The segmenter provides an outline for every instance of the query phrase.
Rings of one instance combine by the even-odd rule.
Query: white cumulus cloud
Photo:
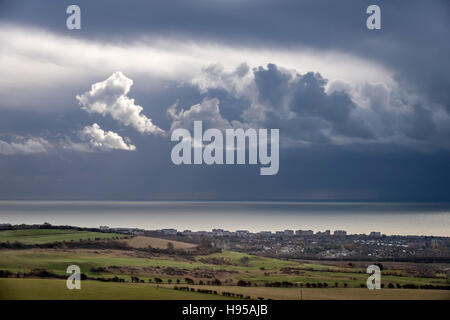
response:
[[[219,106],[220,102],[216,97],[211,99],[205,99],[199,104],[192,105],[188,110],[181,109],[177,114],[176,109],[176,105],[171,106],[168,110],[168,114],[173,120],[171,127],[171,131],[177,128],[192,128],[194,121],[201,120],[205,128],[214,128],[223,129],[243,126],[243,124],[238,121],[229,121],[221,115]]]
[[[3,155],[28,154],[44,153],[49,151],[52,147],[50,143],[46,140],[42,138],[30,138],[22,142],[12,142],[10,143],[0,140],[0,154]]]
[[[102,130],[98,124],[96,122],[90,126],[86,126],[80,131],[79,135],[82,140],[87,142],[91,148],[96,149],[103,151],[107,151],[115,149],[118,150],[123,150],[133,151],[137,148],[130,143],[128,143],[118,134],[112,131],[106,131]]]
[[[151,119],[142,114],[143,108],[135,103],[134,99],[127,97],[134,80],[129,79],[121,72],[115,72],[107,79],[101,82],[97,82],[91,86],[91,90],[81,95],[76,96],[83,109],[90,113],[98,113],[104,115],[110,115],[111,117],[124,125],[133,127],[142,134],[148,133],[153,134],[164,134],[164,130],[153,124]]]

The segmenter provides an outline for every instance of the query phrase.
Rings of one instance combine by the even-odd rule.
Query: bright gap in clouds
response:
[[[127,43],[104,43],[100,41],[89,41],[40,30],[2,24],[0,28],[0,65],[3,75],[0,80],[0,93],[3,97],[2,107],[29,107],[21,104],[27,104],[37,99],[48,98],[56,86],[65,87],[71,84],[89,85],[93,78],[101,79],[117,70],[140,77],[147,76],[167,80],[189,82],[206,66],[219,63],[227,70],[233,70],[244,61],[252,68],[272,63],[303,73],[310,71],[319,72],[327,79],[343,79],[355,85],[367,81],[388,83],[392,82],[392,72],[380,65],[366,59],[345,53],[332,51],[319,51],[308,48],[282,49],[223,46],[219,43],[193,42],[177,39],[136,39]],[[26,89],[27,95],[18,94]]]

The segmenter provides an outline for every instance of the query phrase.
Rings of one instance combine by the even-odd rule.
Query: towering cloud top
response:
[[[132,126],[138,131],[143,134],[164,134],[164,130],[153,124],[151,119],[142,114],[143,108],[135,103],[134,99],[127,96],[133,83],[133,81],[125,76],[122,72],[115,72],[106,80],[93,84],[90,91],[76,97],[84,110],[90,113],[98,113],[104,116],[109,115],[114,119],[126,126]]]

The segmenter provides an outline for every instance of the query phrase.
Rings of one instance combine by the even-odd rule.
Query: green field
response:
[[[220,253],[217,253],[205,256],[198,257],[197,260],[201,259],[222,259],[229,263],[232,268],[233,266],[235,270],[250,269],[259,269],[263,268],[267,270],[288,267],[298,267],[299,263],[291,261],[271,258],[252,255],[238,252],[224,250]],[[244,261],[243,258],[249,259]]]
[[[162,256],[158,257],[133,254],[129,251],[107,250],[72,250],[50,249],[27,249],[25,250],[0,250],[0,270],[7,270],[15,273],[20,272],[29,272],[34,269],[44,269],[59,275],[66,275],[67,266],[73,264],[79,265],[83,273],[90,277],[104,277],[109,278],[117,275],[129,282],[131,273],[146,281],[156,276],[162,279],[166,284],[169,279],[175,280],[179,278],[182,283],[185,277],[208,280],[195,275],[196,271],[205,271],[213,272],[222,282],[231,278],[234,284],[239,280],[249,281],[262,287],[268,282],[280,282],[287,281],[298,284],[326,282],[331,289],[337,282],[339,289],[346,284],[348,288],[359,288],[361,284],[365,284],[368,275],[357,268],[353,269],[310,264],[248,255],[240,253],[227,251],[205,256],[198,256],[192,261],[169,256]],[[435,278],[425,278],[405,274],[401,276],[385,275],[382,280],[386,285],[390,282],[394,284],[439,285],[448,285],[447,277]],[[163,273],[165,268],[171,268],[184,272],[184,275],[172,275]],[[210,258],[223,259],[226,264],[212,264],[199,261],[211,261]],[[116,267],[108,272],[94,272],[91,268],[108,267]],[[281,271],[287,267],[298,269],[299,274],[291,274]],[[243,257],[249,257],[244,266],[241,261]]]
[[[73,264],[79,265],[83,272],[90,276],[90,269],[95,268],[108,266],[131,267],[158,267],[163,268],[167,267],[187,269],[206,268],[211,270],[224,269],[224,265],[218,265],[203,263],[199,261],[202,258],[212,257],[216,258],[223,257],[228,260],[233,256],[234,262],[239,263],[239,259],[247,255],[239,253],[224,251],[224,253],[205,256],[199,256],[193,261],[172,259],[170,257],[158,258],[153,257],[149,258],[129,255],[119,251],[99,253],[99,251],[79,252],[76,254],[69,250],[59,250],[47,249],[43,250],[35,249],[28,249],[26,250],[0,250],[0,270],[8,270],[16,272],[23,272],[30,271],[37,268],[42,268],[58,274],[64,274],[68,265]],[[232,271],[259,271],[260,266],[265,266],[267,270],[287,266],[298,266],[299,263],[269,258],[251,256],[249,266],[235,265],[225,265],[226,269]]]
[[[115,300],[200,300],[232,299],[221,296],[221,292],[230,292],[250,296],[254,299],[261,297],[265,299],[304,300],[315,300],[319,299],[336,300],[377,300],[382,299],[393,300],[397,299],[428,300],[446,300],[450,299],[450,292],[446,290],[425,290],[393,289],[371,290],[354,288],[346,289],[341,288],[321,289],[278,288],[223,286],[191,286],[189,288],[217,290],[217,295],[174,290],[172,286],[166,285],[158,286],[150,284],[116,283],[107,283],[95,281],[82,281],[81,290],[71,290],[67,289],[65,280],[47,279],[0,279],[0,300],[28,299],[33,300],[90,300],[94,299]]]
[[[27,229],[25,230],[14,230],[0,231],[0,243],[9,242],[11,243],[18,242],[29,245],[69,241],[91,240],[98,239],[106,239],[118,237],[122,237],[124,236],[114,233],[108,233],[84,231],[52,229]]]
[[[95,281],[82,281],[81,290],[71,290],[67,289],[66,280],[48,279],[0,279],[0,300],[28,299],[35,300],[44,299],[55,300],[83,300],[87,299],[122,300],[178,300],[191,299],[195,300],[208,299],[226,299],[223,296],[206,294],[194,292],[187,292],[175,290],[168,288],[158,287],[154,285],[148,284],[118,283],[107,283]]]
[[[366,290],[365,285],[368,276],[365,272],[365,263],[352,264],[339,262],[296,261],[257,256],[238,252],[228,251],[204,255],[186,252],[166,252],[137,249],[78,248],[66,246],[50,248],[0,249],[0,270],[3,277],[0,281],[0,299],[208,299],[223,298],[220,293],[225,291],[250,297],[254,299],[261,297],[265,299],[355,299],[450,299],[450,290],[413,289],[397,288],[407,285],[440,287],[449,285],[448,264],[386,263],[382,273],[381,283],[386,287],[381,290]],[[11,242],[17,241],[28,244],[39,244],[65,241],[96,240],[121,237],[117,234],[67,230],[45,229],[0,231],[0,242]],[[66,270],[69,265],[78,265],[82,273],[90,279],[83,281],[83,290],[67,290],[64,280],[55,279],[59,277],[67,277]],[[185,286],[193,281],[195,285],[189,284],[190,288],[216,290],[219,295],[174,290],[173,285]],[[93,280],[104,280],[119,277],[122,282],[105,282]],[[131,283],[131,276],[140,278],[141,283]],[[243,288],[241,279],[251,283]],[[153,283],[157,280],[162,281],[159,288]],[[222,285],[212,286],[218,279]],[[387,287],[391,283],[395,289]]]
[[[0,270],[8,270],[24,272],[37,268],[42,268],[60,274],[64,274],[68,265],[72,264],[76,264],[81,267],[82,272],[90,275],[90,269],[94,267],[116,266],[121,267],[172,267],[193,269],[201,267],[202,263],[183,261],[179,261],[166,259],[150,258],[131,256],[115,252],[103,253],[93,253],[78,252],[75,255],[72,251],[52,250],[37,250],[32,249],[28,250],[0,250]]]

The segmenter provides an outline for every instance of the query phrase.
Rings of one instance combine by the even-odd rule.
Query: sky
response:
[[[0,200],[283,200],[450,201],[450,42],[448,38],[450,6],[449,1],[351,0],[332,1],[260,0],[89,1],[44,1],[0,0]],[[280,129],[279,171],[276,175],[260,176],[259,165],[176,165],[171,162],[171,133],[178,128],[192,129],[195,120],[202,120],[204,129]],[[372,4],[381,7],[381,30],[370,30],[366,27],[367,7]],[[71,3],[81,7],[81,30],[68,30],[66,9]]]

